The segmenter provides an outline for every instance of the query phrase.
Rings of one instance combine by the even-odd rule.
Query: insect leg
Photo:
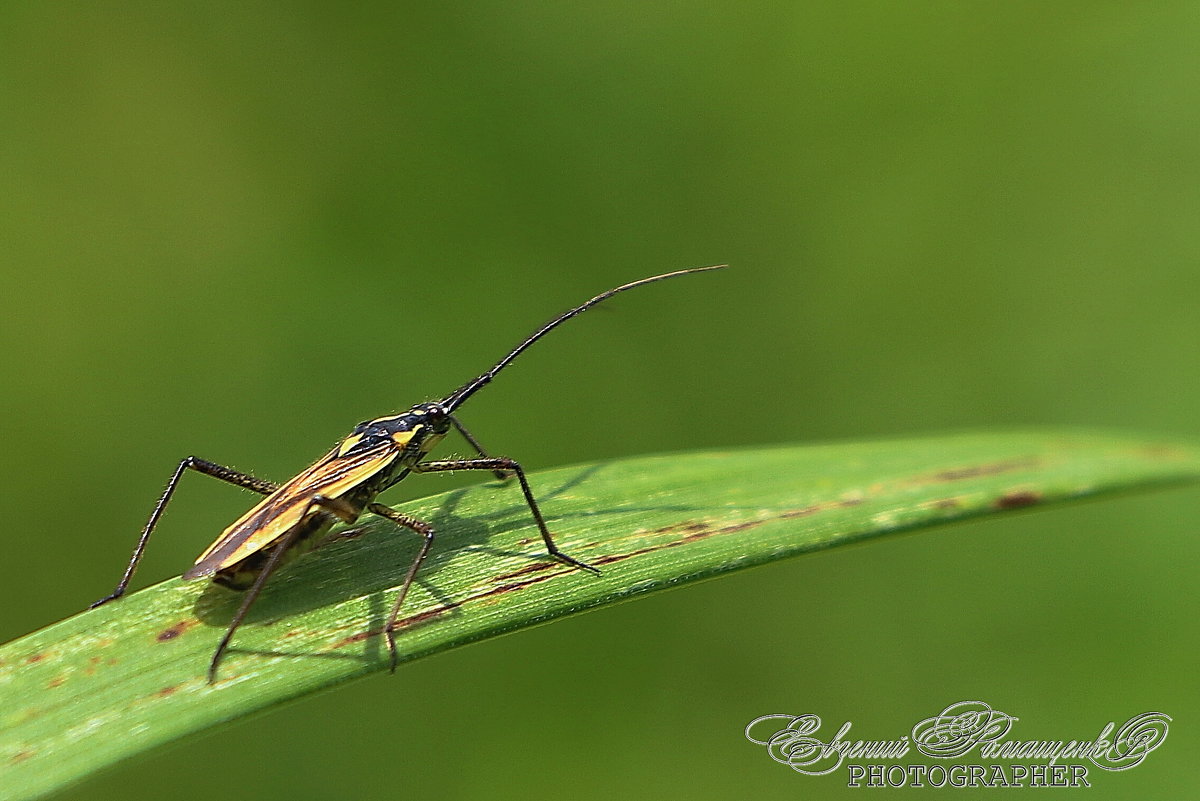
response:
[[[279,486],[273,482],[267,481],[197,457],[189,456],[180,462],[141,533],[125,572],[113,593],[90,605],[89,608],[94,608],[123,595],[141,559],[149,538],[170,500],[181,477],[186,470],[193,470],[254,491],[264,495],[274,492]]]
[[[399,512],[382,504],[372,503],[366,508],[373,513],[386,518],[422,536],[424,541],[406,574],[393,607],[386,621],[383,629],[390,653],[390,670],[394,674],[397,664],[397,656],[393,628],[406,595],[431,547],[435,533],[433,526],[425,522]]]
[[[599,575],[600,571],[591,565],[578,560],[561,551],[556,545],[533,495],[522,468],[516,461],[506,457],[490,457],[475,459],[434,461],[415,464],[412,469],[415,473],[468,470],[486,470],[511,472],[517,476],[526,501],[534,518],[549,553],[556,558],[566,563],[592,572]]]
[[[268,579],[279,565],[284,555],[294,544],[303,527],[299,522],[288,530],[274,547],[268,559],[250,587],[230,623],[211,660],[208,672],[208,682],[211,684],[215,682],[218,665],[236,630],[240,625]],[[343,500],[327,498],[317,494],[310,499],[299,520],[303,521],[314,507],[319,507],[327,513],[347,522],[351,522],[358,517],[356,510]]]
[[[472,446],[480,457],[485,458],[491,458],[478,441],[463,425],[454,415],[450,415],[449,418],[453,426],[468,443]],[[494,470],[494,474],[499,480],[504,481],[511,477],[511,472],[500,470]]]

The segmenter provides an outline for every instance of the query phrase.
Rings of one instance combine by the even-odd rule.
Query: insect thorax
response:
[[[444,437],[450,426],[449,418],[437,404],[430,403],[417,405],[405,413],[382,417],[360,423],[349,437],[344,440],[338,454],[345,455],[389,441],[394,445],[402,448],[404,452],[399,461],[406,466],[418,461]]]

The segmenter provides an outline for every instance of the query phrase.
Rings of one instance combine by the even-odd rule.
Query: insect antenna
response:
[[[453,392],[439,403],[450,414],[473,394],[487,384],[502,370],[530,346],[562,323],[621,292],[655,282],[679,276],[721,269],[728,265],[713,265],[676,271],[646,278],[613,288],[562,314],[547,323],[527,338],[487,371]]]

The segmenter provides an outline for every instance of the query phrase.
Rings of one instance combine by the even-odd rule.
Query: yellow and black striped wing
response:
[[[403,452],[395,443],[384,441],[376,447],[347,451],[344,447],[336,449],[283,485],[227,528],[182,577],[188,579],[209,576],[268,546],[301,521],[313,497],[319,494],[331,499],[337,498],[366,481],[390,465]]]

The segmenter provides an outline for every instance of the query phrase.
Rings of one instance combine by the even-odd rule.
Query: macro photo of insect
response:
[[[628,3],[11,3],[0,26],[1,178],[0,446],[0,801],[399,799],[852,799],[863,795],[1041,797],[1049,786],[1092,800],[1189,796],[1188,722],[1200,718],[1193,621],[1200,479],[1200,234],[1199,48],[1196,4]]]
[[[183,575],[183,579],[211,578],[221,586],[248,591],[211,659],[207,679],[214,682],[221,656],[271,573],[296,551],[317,546],[337,520],[353,524],[366,510],[422,537],[423,541],[405,576],[382,629],[388,648],[393,673],[398,659],[393,629],[406,595],[434,541],[434,526],[374,501],[376,496],[413,472],[490,471],[500,478],[515,476],[549,554],[571,566],[599,573],[596,568],[569,556],[556,546],[520,464],[508,457],[490,457],[454,414],[458,408],[536,341],[566,321],[618,293],[669,278],[717,269],[720,265],[657,275],[613,288],[560,315],[534,332],[492,367],[441,400],[417,404],[407,411],[362,422],[323,458],[287,482],[276,484],[191,455],[179,464],[141,534],[127,568],[113,593],[91,605],[96,608],[124,595],[150,537],[185,471],[192,470],[265,495],[265,499],[229,526]],[[457,430],[478,455],[471,459],[428,460],[429,453],[453,429]]]

